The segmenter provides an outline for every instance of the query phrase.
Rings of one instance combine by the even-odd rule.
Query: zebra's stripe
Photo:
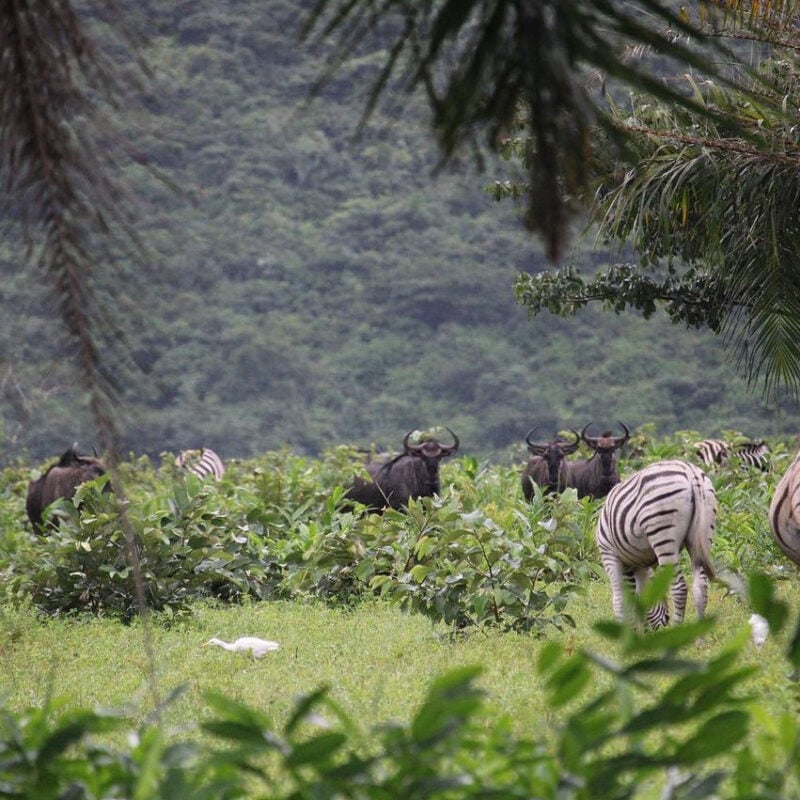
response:
[[[775,489],[769,511],[770,528],[774,538],[779,547],[786,556],[795,563],[800,565],[800,452],[782,477]]]
[[[726,465],[731,456],[736,458],[745,466],[765,471],[769,470],[769,447],[763,442],[747,442],[731,445],[721,440],[710,439],[694,443],[699,458],[708,467]]]
[[[201,479],[211,476],[216,480],[221,480],[225,472],[225,468],[221,458],[212,450],[207,448],[203,448],[199,450],[190,450],[184,451],[178,455],[175,462],[178,467],[183,468],[192,473]]]
[[[630,476],[611,489],[598,521],[596,539],[602,562],[611,583],[613,608],[617,619],[623,620],[623,583],[633,581],[637,592],[646,584],[653,567],[670,563],[677,568],[671,591],[675,621],[682,621],[685,611],[687,592],[686,582],[679,570],[680,551],[686,548],[691,556],[693,597],[699,618],[703,616],[707,600],[707,582],[714,574],[710,556],[710,548],[716,517],[716,499],[711,481],[701,469],[686,462],[671,460],[653,464]],[[648,621],[653,628],[668,623],[668,611],[664,603],[648,611]]]

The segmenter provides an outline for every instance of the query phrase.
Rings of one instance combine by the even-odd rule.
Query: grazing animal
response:
[[[719,439],[709,439],[694,443],[699,458],[707,467],[722,466],[727,464],[731,455],[741,462],[742,466],[754,468],[764,471],[769,471],[769,448],[764,441],[756,442],[746,442],[735,444],[729,444]]]
[[[345,494],[348,499],[364,505],[370,511],[379,511],[387,507],[398,509],[406,507],[410,499],[438,494],[440,490],[439,465],[442,459],[455,453],[459,446],[459,438],[447,427],[453,439],[453,445],[448,445],[436,440],[424,440],[418,444],[410,444],[411,430],[403,439],[403,453],[387,460],[372,460],[365,465],[372,480],[356,477]]]
[[[176,466],[187,470],[201,479],[211,476],[218,481],[222,479],[225,469],[223,461],[213,450],[206,448],[187,450],[180,453],[175,460]]]
[[[669,460],[653,464],[633,474],[612,488],[601,511],[596,532],[596,539],[602,562],[611,583],[614,613],[618,620],[624,620],[623,599],[623,583],[633,581],[638,594],[649,578],[652,568],[666,564],[673,564],[676,570],[671,591],[674,620],[681,623],[686,612],[687,586],[679,567],[679,556],[682,549],[687,549],[691,559],[693,599],[699,618],[705,614],[708,580],[715,576],[709,553],[716,520],[716,497],[710,479],[699,467],[680,460]],[[669,615],[666,603],[661,602],[647,612],[648,623],[655,629],[669,623]]]
[[[782,552],[794,563],[800,565],[800,452],[793,461],[776,486],[770,506],[769,513],[770,529],[775,540]]]
[[[525,498],[530,501],[534,496],[534,484],[538,485],[546,492],[562,492],[568,485],[568,468],[566,460],[566,456],[575,452],[579,448],[581,437],[574,429],[575,441],[570,443],[566,439],[559,437],[549,442],[537,442],[532,439],[535,427],[528,432],[525,441],[532,456],[524,469],[522,475],[522,487]]]
[[[101,461],[97,457],[78,455],[76,443],[61,456],[58,462],[54,464],[40,477],[29,482],[26,500],[26,512],[35,532],[44,533],[43,514],[44,510],[57,499],[73,497],[77,488],[83,483],[98,478],[107,471]],[[110,491],[110,485],[106,484],[104,491]]]
[[[616,453],[630,438],[630,431],[623,422],[618,422],[624,431],[624,436],[613,437],[610,432],[604,432],[600,437],[591,437],[586,434],[591,423],[586,424],[581,432],[580,437],[594,452],[590,459],[578,459],[566,463],[568,472],[567,485],[576,489],[579,497],[603,498],[608,494],[612,487],[620,482]]]

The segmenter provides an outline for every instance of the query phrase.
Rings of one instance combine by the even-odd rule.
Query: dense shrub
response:
[[[230,462],[224,480],[204,483],[176,470],[168,453],[160,466],[136,457],[122,465],[127,517],[134,532],[149,607],[172,615],[186,613],[192,598],[215,597],[224,600],[312,597],[347,605],[374,593],[458,628],[488,625],[527,631],[571,624],[568,599],[587,582],[602,575],[593,540],[599,501],[577,499],[572,489],[559,496],[536,495],[528,504],[520,490],[520,465],[494,465],[466,456],[443,463],[441,496],[412,502],[407,510],[362,515],[341,509],[342,488],[361,467],[364,454],[338,447],[316,460],[277,450],[254,460]],[[75,499],[53,505],[59,527],[41,538],[27,533],[22,522],[25,481],[19,469],[9,469],[0,478],[0,520],[7,522],[0,550],[0,573],[5,596],[30,598],[42,611],[52,614],[83,610],[129,618],[135,611],[133,578],[117,507],[118,495],[101,493],[102,481],[82,487]],[[712,471],[720,507],[713,555],[723,572],[745,574],[754,569],[782,573],[786,563],[769,536],[766,511],[776,481],[790,457],[778,442],[773,447],[774,469],[764,473],[732,465]],[[656,440],[645,428],[635,433],[622,467],[623,475],[661,458],[693,457],[694,432],[681,432],[671,439]]]

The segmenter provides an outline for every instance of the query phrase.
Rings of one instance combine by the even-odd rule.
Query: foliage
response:
[[[638,264],[618,264],[585,278],[570,267],[545,275],[522,274],[516,285],[517,298],[535,314],[544,309],[567,316],[595,300],[617,312],[630,307],[648,318],[661,306],[673,321],[695,327],[704,325],[723,335],[740,371],[752,386],[760,383],[766,398],[776,401],[800,391],[800,349],[798,345],[798,265],[796,209],[798,195],[796,110],[798,80],[796,6],[781,4],[754,5],[750,17],[741,18],[739,5],[734,16],[706,21],[717,37],[729,39],[735,47],[741,37],[760,44],[752,73],[740,73],[728,88],[693,73],[677,79],[704,109],[716,109],[738,125],[663,100],[652,94],[635,93],[611,107],[610,113],[629,135],[628,150],[622,159],[611,158],[603,167],[592,214],[601,240],[613,243],[620,250],[631,247],[639,258]],[[515,193],[500,182],[495,190],[499,198]],[[524,157],[522,144],[510,149],[519,159]]]
[[[457,629],[487,626],[544,633],[549,626],[571,626],[569,602],[589,580],[604,579],[593,538],[600,501],[577,498],[573,489],[552,497],[537,490],[530,504],[523,499],[520,483],[521,463],[508,468],[466,456],[442,464],[442,496],[412,501],[407,510],[365,515],[342,509],[343,487],[360,468],[364,454],[339,446],[316,460],[277,450],[254,460],[230,462],[223,481],[205,483],[176,469],[167,453],[158,469],[141,457],[121,466],[129,496],[126,513],[135,532],[148,606],[173,618],[188,614],[192,599],[212,597],[226,602],[307,597],[346,607],[375,594]],[[46,614],[87,612],[129,619],[136,612],[131,569],[119,521],[116,495],[102,491],[106,477],[82,486],[73,501],[58,501],[52,509],[57,526],[45,536],[34,536],[20,527],[25,484],[16,468],[1,473],[0,518],[11,521],[0,550],[0,569],[5,597],[31,600]],[[713,555],[722,572],[742,576],[755,569],[782,575],[784,562],[771,538],[764,510],[790,456],[783,443],[775,440],[772,449],[773,468],[765,473],[743,469],[735,460],[711,472],[720,505]],[[647,427],[634,431],[620,463],[623,475],[662,458],[695,458],[693,443],[703,437],[694,430],[659,439]]]
[[[432,124],[445,158],[451,158],[478,130],[484,132],[490,148],[503,148],[515,117],[523,119],[527,136],[523,159],[527,177],[528,227],[542,235],[552,260],[560,258],[574,201],[587,188],[592,139],[596,137],[596,126],[621,132],[596,84],[586,76],[598,72],[628,86],[646,90],[663,101],[708,117],[720,117],[718,111],[653,76],[641,61],[625,57],[625,50],[646,47],[684,66],[700,70],[724,85],[730,78],[712,57],[724,50],[719,39],[708,37],[684,14],[675,13],[669,3],[649,2],[638,8],[584,0],[533,3],[522,6],[513,2],[435,2],[415,7],[403,2],[386,2],[377,13],[369,1],[345,3],[316,0],[308,28],[337,43],[332,69],[359,47],[366,34],[376,29],[389,38],[389,48],[364,107],[366,118],[397,78],[404,89],[425,88],[432,113]]]
[[[558,504],[540,495],[530,507],[520,496],[517,471],[484,472],[480,480],[490,484],[485,494],[466,477],[476,467],[467,460],[456,477],[452,491],[411,504],[408,511],[364,516],[340,510],[342,478],[356,469],[352,451],[340,448],[318,463],[283,452],[268,454],[259,461],[230,464],[222,483],[202,483],[192,475],[179,475],[166,464],[159,474],[140,461],[130,463],[127,477],[133,492],[127,515],[137,533],[137,548],[150,608],[173,615],[185,613],[190,599],[209,596],[226,600],[313,596],[344,605],[377,592],[409,608],[459,627],[489,624],[522,629],[570,623],[564,607],[579,583],[597,571],[587,556],[587,534],[595,508],[568,495]],[[6,596],[32,598],[42,611],[52,614],[81,610],[130,618],[136,612],[131,572],[112,494],[102,492],[105,477],[83,485],[74,499],[53,504],[57,527],[46,535],[7,542],[3,570]],[[516,496],[511,506],[501,501],[510,487]],[[494,497],[484,511],[476,506],[482,498]]]

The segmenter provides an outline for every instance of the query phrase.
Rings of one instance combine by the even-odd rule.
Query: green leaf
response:
[[[483,670],[480,666],[464,666],[450,671],[434,681],[422,706],[417,713],[411,723],[411,734],[414,740],[420,743],[436,740],[461,724],[481,707],[483,702],[483,692],[475,687],[474,682]]]
[[[549,693],[548,701],[552,707],[557,708],[577,698],[583,689],[588,685],[592,678],[592,674],[588,667],[584,654],[575,654],[564,661],[552,672],[546,682]]]
[[[672,584],[675,574],[675,569],[673,565],[664,565],[655,570],[653,576],[645,585],[642,589],[639,597],[642,607],[646,609],[654,606],[661,601],[665,600]]]
[[[696,764],[723,754],[729,753],[733,747],[747,736],[749,724],[749,716],[744,711],[732,710],[719,714],[704,722],[697,731],[676,750],[676,762],[686,764]]]
[[[61,755],[65,750],[91,733],[106,733],[120,728],[124,721],[117,716],[101,715],[91,711],[78,711],[61,718],[53,729],[42,742],[37,757],[37,763],[44,765]]]
[[[710,632],[713,627],[713,618],[706,617],[704,619],[661,628],[646,635],[627,641],[624,648],[625,654],[632,655],[669,650],[678,650],[696,641]]]
[[[320,703],[322,699],[328,695],[329,691],[328,687],[323,686],[312,692],[301,697],[295,701],[295,707],[286,724],[285,731],[287,735],[291,735],[296,729],[299,724],[307,718],[312,709]]]
[[[341,749],[347,740],[346,736],[339,732],[328,732],[316,736],[306,742],[294,746],[290,753],[285,757],[285,762],[288,767],[294,768],[308,764],[315,764],[328,760]]]
[[[748,585],[750,601],[753,611],[766,619],[773,635],[778,633],[783,627],[788,617],[788,606],[786,602],[775,598],[773,583],[767,576],[761,573],[754,573],[749,576]]]

